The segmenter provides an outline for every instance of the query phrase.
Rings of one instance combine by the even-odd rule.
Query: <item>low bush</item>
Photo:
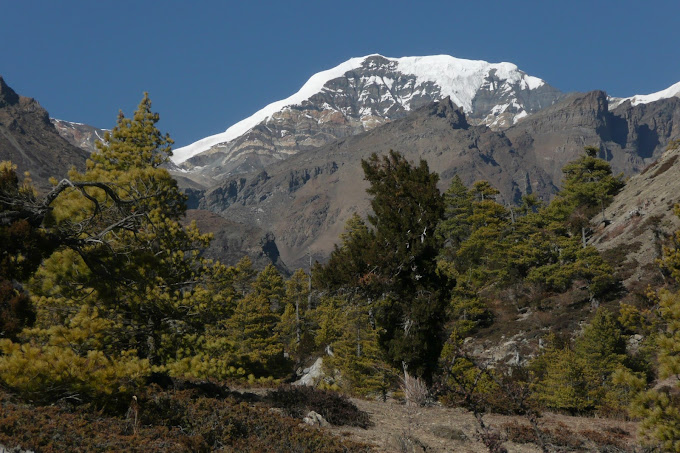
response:
[[[200,396],[196,390],[171,391],[152,390],[138,399],[139,420],[136,427],[131,417],[108,417],[85,406],[70,411],[62,408],[27,405],[0,391],[0,444],[10,449],[16,447],[47,453],[68,451],[185,452],[235,451],[244,452],[371,452],[367,446],[340,439],[317,429],[302,426],[299,421],[277,415],[262,407],[255,407],[227,398],[223,399]]]
[[[303,417],[310,411],[314,411],[320,414],[331,424],[361,427],[365,429],[372,425],[368,414],[360,410],[346,397],[337,393],[304,386],[282,386],[275,390],[270,392],[264,400],[273,406],[284,410],[286,414],[299,419]]]
[[[530,443],[536,443],[538,440],[535,429],[532,426],[514,421],[502,425],[502,428],[505,432],[507,439],[512,442],[525,444]]]

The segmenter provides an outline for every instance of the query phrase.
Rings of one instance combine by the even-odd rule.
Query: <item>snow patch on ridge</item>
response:
[[[610,108],[614,108],[626,101],[630,101],[633,106],[641,104],[645,104],[674,97],[680,97],[680,82],[679,82],[665,89],[648,95],[636,95],[626,98],[619,98],[611,97],[609,98]]]

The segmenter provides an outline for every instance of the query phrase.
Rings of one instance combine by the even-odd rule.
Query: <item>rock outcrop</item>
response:
[[[86,124],[71,122],[59,119],[51,118],[50,120],[62,137],[73,145],[90,153],[96,151],[96,147],[95,143],[98,141],[103,141],[106,130],[94,127]]]
[[[0,76],[0,161],[12,161],[17,167],[19,175],[30,170],[32,181],[40,190],[48,190],[51,186],[48,181],[50,177],[64,177],[71,167],[84,168],[87,153],[69,143],[61,137],[51,122],[47,112],[36,100],[19,95],[6,84]]]

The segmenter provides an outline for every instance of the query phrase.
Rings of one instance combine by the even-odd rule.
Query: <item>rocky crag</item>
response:
[[[48,181],[50,177],[64,177],[71,167],[84,168],[87,153],[69,143],[61,137],[50,120],[48,112],[34,99],[18,95],[0,76],[0,161],[10,161],[17,166],[19,174],[29,171],[35,185],[41,190],[46,190],[51,187]]]
[[[103,140],[106,130],[98,128],[85,124],[50,118],[50,120],[61,136],[73,145],[90,153],[96,151],[96,142]]]

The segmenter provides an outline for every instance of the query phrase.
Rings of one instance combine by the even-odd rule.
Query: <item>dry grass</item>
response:
[[[412,407],[422,407],[426,405],[429,396],[429,392],[425,383],[421,378],[412,376],[404,369],[404,376],[401,380],[401,389],[405,397],[406,405]]]
[[[425,451],[429,453],[452,452],[485,452],[489,451],[478,438],[478,425],[472,413],[459,408],[448,408],[439,406],[421,407],[413,414],[406,405],[395,401],[380,402],[355,399],[354,403],[362,410],[368,412],[375,426],[366,430],[355,428],[333,427],[330,431],[357,441],[374,445],[377,452],[412,451]],[[632,422],[598,418],[574,417],[555,414],[545,414],[539,421],[541,429],[545,432],[555,451],[591,451],[632,452],[635,445],[637,425]],[[502,445],[511,453],[540,453],[541,449],[534,441],[524,442],[507,431],[506,426],[530,427],[525,418],[518,416],[486,415],[484,420],[504,436]],[[397,450],[395,446],[403,444],[405,450]],[[416,440],[419,447],[409,450]],[[581,446],[574,450],[576,444]],[[565,444],[558,447],[559,442]]]

